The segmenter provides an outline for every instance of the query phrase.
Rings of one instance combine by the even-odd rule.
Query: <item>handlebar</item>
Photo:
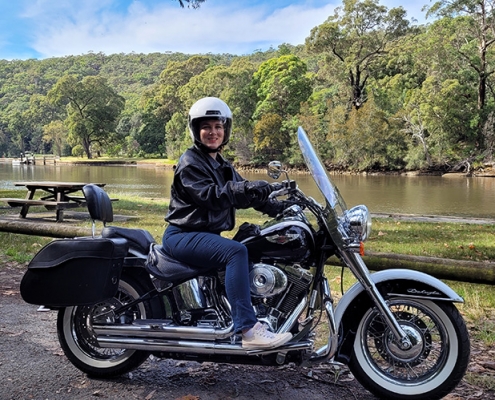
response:
[[[271,193],[270,194],[268,197],[269,200],[275,199],[275,198],[289,194],[289,189],[287,188],[281,188],[283,189],[276,190]]]

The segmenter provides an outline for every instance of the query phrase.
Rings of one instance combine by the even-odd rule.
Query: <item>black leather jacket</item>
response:
[[[196,146],[192,146],[181,156],[176,167],[172,186],[169,209],[165,219],[168,223],[189,231],[197,231],[217,233],[233,229],[235,225],[235,209],[253,208],[271,215],[276,215],[276,209],[270,203],[261,203],[246,192],[245,187],[246,180],[241,177],[230,163],[219,154],[214,158],[198,149]]]

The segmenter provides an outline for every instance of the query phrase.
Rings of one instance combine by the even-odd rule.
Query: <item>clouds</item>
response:
[[[100,52],[107,54],[120,53],[181,52],[191,54],[222,53],[249,54],[257,50],[266,50],[271,46],[275,48],[282,43],[302,44],[312,28],[320,24],[333,14],[336,7],[341,5],[341,1],[313,0],[274,0],[270,1],[242,0],[232,1],[208,0],[198,9],[180,8],[177,0],[81,0],[76,2],[72,0],[17,0],[8,4],[0,4],[0,22],[3,28],[0,34],[0,58],[42,58]],[[395,6],[387,4],[396,0],[389,0],[384,3],[389,7]]]
[[[265,50],[271,46],[276,47],[282,43],[301,44],[314,26],[320,24],[333,12],[335,5],[326,1],[285,1],[259,2],[241,1],[231,2],[208,0],[197,10],[180,8],[177,0],[148,0],[136,1],[114,0],[87,0],[76,2],[69,0],[21,0],[17,13],[19,20],[29,31],[28,47],[37,58],[83,54],[89,51],[111,53],[149,52],[220,53],[247,54],[259,49]]]

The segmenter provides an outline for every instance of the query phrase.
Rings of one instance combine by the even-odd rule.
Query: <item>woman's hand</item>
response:
[[[245,188],[247,194],[252,196],[261,202],[266,202],[270,193],[274,190],[273,186],[266,181],[262,180],[257,180],[255,181],[250,181],[246,182]]]

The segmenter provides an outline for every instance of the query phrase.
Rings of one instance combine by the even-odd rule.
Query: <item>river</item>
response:
[[[459,176],[452,177],[428,176],[409,176],[383,175],[379,176],[347,175],[332,175],[331,177],[343,195],[348,207],[360,204],[366,204],[371,212],[482,217],[495,218],[495,178],[483,177],[470,178]],[[14,182],[30,180],[35,181],[62,181],[106,183],[105,189],[115,197],[124,194],[155,198],[160,197],[168,198],[172,177],[172,171],[164,168],[134,166],[30,165],[12,165],[8,163],[0,163],[0,188],[24,191],[25,188],[14,186]],[[298,174],[292,176],[303,191],[321,201],[319,194],[310,175]],[[242,173],[246,179],[268,179],[264,173]],[[20,192],[19,197],[24,196]]]

